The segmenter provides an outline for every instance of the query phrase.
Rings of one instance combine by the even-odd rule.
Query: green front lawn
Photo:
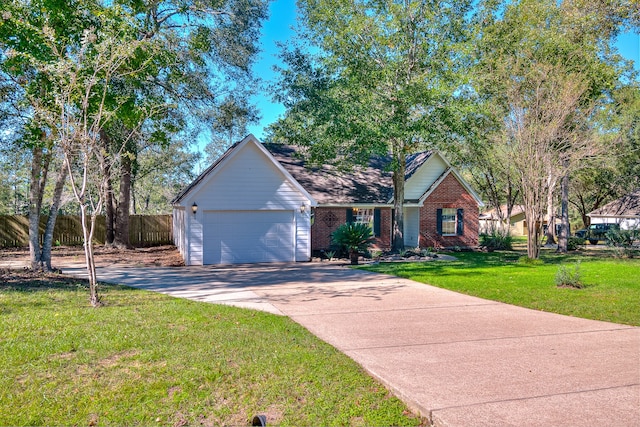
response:
[[[402,403],[368,375],[353,361],[287,318],[254,311],[173,298],[160,294],[118,286],[100,286],[100,292],[107,306],[95,309],[88,306],[88,291],[81,281],[72,279],[21,280],[0,271],[0,425],[174,425],[249,425],[254,414],[266,414],[269,425],[416,425],[424,421],[412,415]]]
[[[387,263],[364,267],[369,270],[390,274],[479,297],[535,309],[586,318],[640,326],[640,259],[615,259],[577,254],[571,255],[542,254],[543,265],[527,265],[517,261],[522,253],[513,252],[493,253],[468,252],[452,254],[459,260],[416,263]],[[558,288],[555,283],[555,277],[560,265],[566,265],[571,269],[580,260],[580,269],[585,287],[581,289],[569,288]]]

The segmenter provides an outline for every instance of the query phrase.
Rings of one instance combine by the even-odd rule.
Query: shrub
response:
[[[581,281],[580,262],[577,262],[573,268],[569,268],[569,267],[565,265],[561,265],[556,273],[555,280],[556,286],[561,287],[583,288],[584,287]]]
[[[380,250],[374,250],[370,251],[370,257],[373,259],[381,258],[379,257],[382,255],[382,251]]]
[[[512,250],[513,237],[508,233],[504,233],[494,230],[489,233],[484,233],[480,234],[480,242],[479,246],[485,249],[490,252],[496,250]]]
[[[625,230],[615,229],[611,229],[605,234],[607,245],[614,248],[614,254],[619,257],[633,257],[634,253],[634,245],[640,237],[640,230],[636,229]]]
[[[366,251],[372,243],[373,235],[371,228],[367,224],[359,223],[347,223],[340,226],[333,232],[331,236],[334,243],[346,249],[350,256],[352,264],[357,264],[357,256],[360,251]]]
[[[627,230],[613,229],[609,229],[606,234],[606,239],[609,246],[629,248],[633,246],[636,241],[639,237],[639,230],[635,229]]]
[[[574,251],[581,247],[585,245],[585,239],[577,236],[572,236],[568,238],[567,243],[567,250]]]

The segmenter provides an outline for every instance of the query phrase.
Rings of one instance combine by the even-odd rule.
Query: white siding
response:
[[[282,234],[289,245],[286,261],[309,261],[311,256],[310,219],[310,199],[274,162],[272,158],[250,140],[248,144],[240,144],[234,152],[199,182],[180,202],[183,212],[183,227],[185,231],[185,251],[183,255],[186,265],[199,265],[222,261],[226,263],[241,262],[266,262],[272,260],[283,260],[282,252],[285,248],[276,249],[273,259],[258,253],[242,258],[254,249],[250,243],[250,235],[268,234],[272,233],[265,222],[271,212],[287,212],[289,228],[285,230],[276,223],[276,234]],[[228,230],[237,230],[238,241],[229,241],[234,233],[219,232],[221,219]],[[230,212],[225,218],[212,216],[213,212]],[[197,203],[198,209],[196,216],[191,213],[191,205]],[[300,213],[301,205],[305,205],[305,213]],[[224,251],[220,244],[229,246]],[[257,216],[260,212],[266,213],[263,217]]]
[[[300,214],[299,210],[294,211],[295,213],[296,230],[295,243],[295,261],[302,262],[311,260],[311,227],[309,207],[307,206],[306,212]]]
[[[262,209],[273,210],[299,210],[301,203],[308,203],[307,198],[296,189],[258,147],[252,144],[247,144],[219,170],[215,170],[205,181],[194,194],[190,196],[191,202],[196,201],[200,209],[207,210],[258,210]],[[189,202],[185,200],[187,207]]]
[[[404,215],[404,231],[403,229],[404,236],[404,240],[405,246],[410,247],[419,247],[419,237],[420,215],[420,208],[405,208]]]
[[[416,200],[420,198],[442,174],[447,169],[447,165],[437,153],[434,153],[407,181],[405,185],[405,198],[408,200]]]
[[[598,224],[615,223],[619,224],[622,230],[627,230],[640,228],[640,218],[627,218],[605,217],[598,217],[595,216],[591,217],[591,224]]]
[[[184,218],[185,208],[173,208],[173,215],[172,219],[173,223],[173,233],[174,243],[178,249],[180,253],[184,256],[185,252],[185,225]]]
[[[203,239],[202,212],[198,210],[198,214],[194,214],[186,215],[186,219],[188,238],[187,256],[185,257],[187,265],[203,265]]]

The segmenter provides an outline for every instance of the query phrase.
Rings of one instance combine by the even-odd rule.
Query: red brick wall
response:
[[[336,230],[338,226],[346,223],[346,208],[315,208],[314,222],[311,229],[311,247],[312,251],[321,250],[328,250],[331,245],[331,233]]]
[[[312,236],[311,245],[312,251],[327,250],[331,247],[331,235],[336,228],[346,222],[346,207],[336,208],[326,208],[320,207],[315,209],[314,222],[311,229]],[[380,208],[381,222],[380,236],[375,239],[373,247],[380,249],[385,250],[390,249],[391,233],[391,208]]]
[[[420,211],[420,247],[474,247],[478,245],[479,209],[475,200],[452,174],[449,174],[429,196]],[[437,234],[437,209],[455,208],[464,210],[464,234],[459,236],[443,236]]]
[[[392,215],[392,208],[380,208],[381,216],[381,220],[380,237],[376,238],[374,245],[377,249],[384,250],[389,250],[391,247],[391,242],[392,224],[393,220]]]

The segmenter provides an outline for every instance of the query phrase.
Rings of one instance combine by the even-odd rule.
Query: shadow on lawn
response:
[[[63,291],[69,291],[88,290],[89,286],[88,280],[73,277],[51,272],[41,272],[22,269],[18,270],[8,269],[0,269],[0,292],[45,292],[50,290]],[[129,290],[129,287],[116,285],[107,285],[100,283],[101,286],[109,286],[110,288],[122,290]]]

